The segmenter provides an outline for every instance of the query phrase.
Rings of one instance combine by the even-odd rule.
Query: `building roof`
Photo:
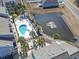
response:
[[[0,6],[0,39],[7,39],[5,40],[10,39],[14,39],[13,33],[10,32],[12,32],[12,28],[10,22],[9,21],[9,17],[7,13],[6,12],[5,7]],[[4,36],[5,36],[5,37],[4,38]]]
[[[0,39],[0,47],[3,46],[13,46],[13,42],[11,41],[4,40]]]
[[[4,47],[0,47],[0,58],[3,57],[4,57],[11,54],[13,50],[13,46],[2,46]]]
[[[11,41],[1,40],[0,38],[0,57],[3,57],[7,55],[11,54],[11,53],[13,50],[13,42]]]
[[[66,53],[68,52],[62,48],[61,49],[58,45],[52,44],[50,45],[45,47],[38,50],[33,50],[33,55],[34,55],[36,59],[50,59],[55,57],[59,55],[63,55],[61,54]]]
[[[0,17],[0,35],[5,35],[3,34],[7,35],[5,34],[10,34],[9,22],[7,18]]]
[[[67,43],[63,41],[56,41],[56,44],[67,51],[69,55],[72,55],[78,52],[79,52],[79,48],[76,47]]]
[[[13,50],[13,44],[12,39],[14,39],[13,33],[10,32],[9,20],[10,19],[6,18],[6,13],[5,8],[0,6],[0,58],[1,58],[7,55],[11,54],[11,53]]]
[[[55,41],[57,42],[53,42],[51,45],[38,49],[40,50],[33,50],[33,54],[36,59],[49,59],[59,56],[57,55],[62,55],[64,53],[69,53],[67,54],[72,55],[78,52],[79,52],[79,49],[78,48],[71,45],[63,41]]]

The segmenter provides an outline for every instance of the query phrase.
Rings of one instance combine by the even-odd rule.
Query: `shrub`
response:
[[[60,34],[56,33],[54,35],[53,33],[53,38],[56,39],[62,39],[62,36]]]
[[[17,5],[15,2],[6,2],[6,7],[8,12],[12,17],[14,13],[15,14],[18,16],[25,13],[25,6],[21,4],[18,3]]]

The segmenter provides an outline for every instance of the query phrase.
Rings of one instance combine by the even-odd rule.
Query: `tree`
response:
[[[38,24],[36,27],[36,29],[38,36],[42,36],[42,31],[43,33],[42,28],[42,26],[41,28]]]
[[[36,35],[34,31],[31,31],[30,34],[32,37],[32,39],[35,39]]]
[[[12,16],[14,14],[16,14],[18,16],[25,13],[25,6],[21,4],[18,3],[17,5],[15,2],[8,2],[6,3],[6,7],[8,11],[8,13]]]
[[[27,11],[31,11],[32,9],[29,3],[25,0],[21,0],[21,4],[24,5]]]
[[[76,0],[77,5],[79,8],[79,0]]]
[[[29,49],[29,44],[25,41],[23,37],[19,37],[18,42],[20,42],[23,54],[23,55],[27,56],[27,52]]]
[[[51,36],[55,39],[62,39],[62,36],[60,34],[56,33]]]
[[[38,37],[36,42],[39,47],[39,48],[44,46],[45,45],[45,41],[43,37],[41,36]]]
[[[38,24],[37,26],[37,31],[40,32],[41,30],[41,28]]]

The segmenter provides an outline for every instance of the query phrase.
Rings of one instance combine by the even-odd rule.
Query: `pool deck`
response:
[[[28,32],[33,30],[32,29],[32,28],[31,24],[28,19],[21,19],[23,20],[16,19],[15,23],[16,23],[17,30],[20,38],[21,36],[27,39],[28,38],[30,38],[29,33],[31,32]],[[25,32],[26,33],[22,34],[19,28],[22,24],[23,25],[27,26],[27,28],[29,31],[25,31]],[[23,30],[24,30],[24,29],[23,28]]]

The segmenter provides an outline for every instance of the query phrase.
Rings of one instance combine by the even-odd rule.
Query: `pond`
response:
[[[68,27],[65,23],[64,20],[64,16],[61,15],[65,15],[63,13],[59,12],[55,13],[49,13],[38,15],[35,16],[35,19],[37,23],[41,26],[42,26],[44,33],[51,36],[56,33],[58,33],[62,35],[63,39],[69,40],[73,40],[74,38],[73,34],[72,33]]]

